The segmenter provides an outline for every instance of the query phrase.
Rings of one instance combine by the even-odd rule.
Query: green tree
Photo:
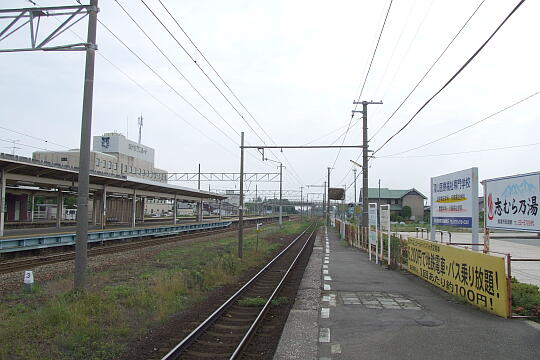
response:
[[[409,219],[412,213],[412,211],[410,207],[408,206],[403,206],[401,212],[401,216],[405,219]]]

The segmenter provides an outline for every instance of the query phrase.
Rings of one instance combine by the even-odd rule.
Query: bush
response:
[[[512,304],[514,312],[520,315],[531,316],[540,316],[540,291],[538,286],[524,283],[520,283],[516,278],[512,278]]]
[[[410,207],[408,206],[403,206],[401,211],[401,215],[403,218],[408,220],[410,217],[412,213],[412,211]]]

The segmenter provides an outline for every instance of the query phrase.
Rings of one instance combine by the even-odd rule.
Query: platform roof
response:
[[[34,160],[29,158],[0,153],[0,169],[6,170],[6,182],[12,186],[34,186],[46,188],[58,188],[74,191],[78,185],[78,168],[65,166],[48,162]],[[140,196],[172,198],[176,195],[178,199],[194,200],[203,199],[211,199],[222,200],[228,197],[215,193],[204,191],[128,176],[111,175],[94,171],[90,171],[90,191],[101,191],[106,187],[108,193],[133,194],[134,190]]]

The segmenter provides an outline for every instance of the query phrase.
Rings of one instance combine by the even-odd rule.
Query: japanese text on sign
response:
[[[540,173],[535,174],[521,175],[498,179],[486,180],[484,190],[486,194],[485,210],[486,218],[486,225],[488,228],[527,231],[540,231],[540,219],[538,213],[538,202],[540,199]]]
[[[409,252],[408,259],[408,266],[410,272],[435,285],[449,293],[462,297],[472,304],[482,309],[503,317],[508,317],[508,301],[504,258],[484,254],[418,239],[409,238],[408,243]]]

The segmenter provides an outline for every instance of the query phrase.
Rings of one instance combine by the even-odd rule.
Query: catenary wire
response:
[[[229,99],[217,85],[204,70],[200,65],[174,35],[170,30],[156,14],[148,5],[144,0],[140,0],[146,8],[161,25],[173,39],[188,56],[205,76],[211,83],[221,95],[240,117],[244,122],[251,130],[263,144],[266,144],[264,140],[245,118]],[[301,186],[302,180],[296,172],[291,165],[291,172],[299,179],[295,179]],[[283,155],[286,160],[290,166],[290,161],[288,161],[285,155]],[[168,11],[167,11],[171,17],[173,15]],[[273,155],[277,157],[272,151],[270,151]]]
[[[381,38],[385,28],[393,2],[393,0],[391,0],[388,7],[378,38],[369,64],[368,69],[364,78],[364,80],[357,100],[360,101],[368,78],[370,73],[371,68],[379,46]],[[346,132],[342,140],[341,145],[343,145],[347,137],[355,113],[354,110],[350,118]],[[336,157],[333,163],[332,167],[334,167],[341,153],[341,148],[340,148]],[[354,109],[356,112],[358,106],[356,103]]]
[[[463,131],[481,123],[502,113],[532,98],[540,93],[540,91],[538,91],[525,97],[485,117],[477,121],[443,136],[436,139],[410,149],[398,152],[385,156],[378,156],[378,158],[383,157],[392,157],[410,152],[411,151],[419,149],[427,146],[447,138]]]
[[[66,149],[70,149],[70,147],[57,143],[41,138],[31,135],[15,130],[0,126],[0,130],[1,129],[11,132],[21,135],[37,140],[45,142],[45,143],[55,145]]]
[[[371,141],[386,125],[394,116],[401,108],[427,76],[439,61],[454,42],[464,29],[478,11],[483,4],[484,4],[485,0],[482,0],[480,3],[455,35],[436,59],[408,94],[401,102],[398,106],[379,128],[375,132],[370,138],[369,141]]]
[[[165,58],[170,64],[180,75],[188,84],[210,107],[229,127],[229,128],[239,136],[241,134],[233,127],[230,124],[217,110],[208,100],[192,83],[180,70],[165,53],[155,42],[141,26],[118,0],[114,0],[117,4],[122,10],[152,44]]]
[[[506,17],[499,25],[489,37],[475,52],[458,70],[435,94],[430,97],[402,127],[385,141],[378,149],[374,151],[373,155],[380,151],[383,147],[387,145],[391,140],[405,129],[416,117],[427,105],[449,85],[470,63],[484,48],[500,29],[525,1],[526,0],[521,0]]]

